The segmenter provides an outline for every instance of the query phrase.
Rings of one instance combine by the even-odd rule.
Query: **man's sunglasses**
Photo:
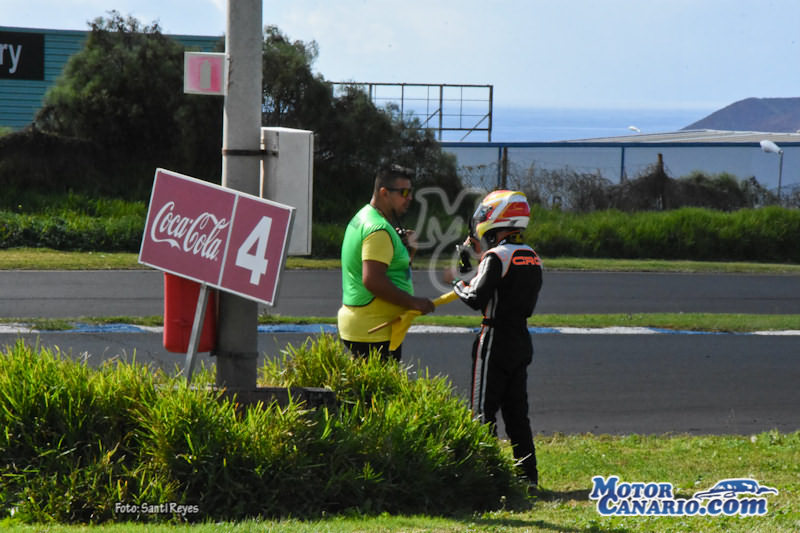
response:
[[[402,188],[384,187],[388,190],[394,192],[399,192],[402,197],[406,198],[412,195],[413,193],[413,189],[411,188]]]

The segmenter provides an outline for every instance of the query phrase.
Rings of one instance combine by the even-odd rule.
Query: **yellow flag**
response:
[[[403,313],[394,319],[378,326],[370,330],[370,333],[388,326],[392,327],[389,350],[394,350],[401,345],[412,322],[416,317],[421,315],[421,311],[409,310]],[[454,301],[459,298],[454,291],[450,291],[441,295],[432,301],[437,306]]]

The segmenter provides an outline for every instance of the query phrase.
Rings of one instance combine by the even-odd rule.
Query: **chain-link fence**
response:
[[[781,144],[785,154],[781,160],[773,154],[763,152],[758,143],[594,143],[563,142],[555,143],[443,143],[444,149],[457,157],[460,178],[466,186],[485,189],[510,188],[525,190],[532,200],[548,206],[556,205],[581,211],[611,207],[641,206],[645,208],[667,208],[685,205],[698,205],[726,209],[758,206],[779,203],[786,206],[800,206],[800,143]],[[656,167],[673,181],[665,181],[665,190],[659,193],[661,199],[654,205],[640,200],[619,204],[619,195],[627,192],[631,194],[652,188],[652,180],[643,179],[653,174]],[[738,200],[710,198],[709,188],[745,197]]]

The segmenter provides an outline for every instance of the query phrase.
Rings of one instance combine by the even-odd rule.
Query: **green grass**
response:
[[[721,314],[705,313],[643,313],[637,314],[560,315],[544,314],[535,314],[529,321],[530,326],[547,327],[601,328],[618,326],[633,327],[650,327],[677,330],[726,332],[742,332],[788,330],[800,330],[800,315]]]
[[[80,252],[60,251],[44,248],[14,248],[0,250],[0,270],[101,270],[124,269],[141,269],[148,268],[138,264],[138,254],[125,252]]]
[[[556,270],[631,272],[671,272],[694,273],[744,273],[777,274],[800,274],[800,265],[796,264],[782,263],[734,262],[704,261],[643,259],[607,259],[573,258],[559,257],[561,258],[543,259],[546,269]]]
[[[552,270],[638,272],[733,273],[790,274],[796,275],[800,274],[800,265],[784,263],[730,262],[700,261],[674,261],[647,259],[639,260],[556,257],[551,259],[544,257],[545,269]],[[149,268],[138,263],[138,254],[125,252],[110,253],[104,252],[75,252],[61,251],[43,248],[13,248],[0,250],[0,270],[97,270],[120,269],[142,269]],[[286,269],[340,269],[339,259],[327,259],[300,257],[288,257],[286,263]],[[415,261],[415,270],[425,270],[429,268],[443,269],[451,265],[444,261],[431,264],[430,260],[423,257]]]
[[[529,327],[564,327],[587,328],[630,327],[647,327],[677,330],[726,332],[740,332],[794,330],[800,329],[800,315],[795,314],[773,315],[750,314],[678,313],[639,313],[635,314],[534,314],[528,321]],[[478,315],[458,316],[439,316],[433,314],[418,317],[414,321],[414,325],[427,325],[465,327],[479,327],[481,319]],[[262,315],[258,321],[262,324],[336,324],[336,317],[295,317],[275,315]]]
[[[529,326],[542,328],[555,327],[592,328],[627,327],[645,327],[675,330],[741,333],[760,331],[800,330],[800,315],[794,314],[772,315],[745,314],[679,313],[639,313],[635,314],[575,314],[571,315],[535,314],[528,321]],[[90,317],[50,319],[38,318],[0,318],[0,323],[21,324],[33,330],[46,331],[60,331],[72,329],[78,324],[102,325],[107,324],[127,324],[158,327],[163,325],[163,316],[113,316],[109,317]],[[480,326],[480,317],[476,315],[462,316],[455,315],[449,316],[426,315],[415,319],[414,324],[474,328]],[[336,324],[336,317],[308,316],[299,317],[275,315],[261,315],[258,323],[269,325],[292,324],[304,325],[315,324]]]
[[[21,325],[32,330],[43,331],[65,331],[73,329],[80,324],[97,325],[120,324],[128,324],[152,327],[163,326],[163,316],[130,317],[132,316],[108,316],[106,317],[82,317],[74,319],[64,318],[0,318],[0,323]]]
[[[772,431],[755,435],[735,436],[704,436],[670,435],[651,436],[563,435],[537,436],[536,441],[544,493],[528,503],[527,508],[515,511],[503,510],[450,517],[430,515],[366,515],[352,514],[312,520],[287,519],[278,521],[262,520],[199,524],[193,526],[126,523],[92,527],[53,525],[40,526],[5,523],[7,531],[25,533],[45,531],[49,533],[90,531],[99,533],[142,532],[170,533],[188,530],[197,533],[225,532],[239,533],[262,532],[301,533],[322,532],[341,533],[364,532],[505,532],[509,533],[565,531],[570,532],[654,532],[675,533],[689,531],[720,532],[797,532],[800,528],[800,432],[785,434]],[[768,514],[761,517],[601,517],[588,496],[592,476],[619,475],[622,481],[670,482],[677,497],[689,498],[696,491],[704,489],[725,478],[750,477],[765,485],[777,488],[781,494],[768,497]]]

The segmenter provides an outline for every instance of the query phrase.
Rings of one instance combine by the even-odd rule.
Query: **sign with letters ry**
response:
[[[16,32],[0,31],[0,79],[25,80],[44,80],[44,65],[45,47],[44,34],[40,33]]]
[[[284,264],[294,208],[234,190],[222,187],[163,169],[157,169],[139,256],[140,263],[269,305],[273,305],[277,295],[279,277]]]

